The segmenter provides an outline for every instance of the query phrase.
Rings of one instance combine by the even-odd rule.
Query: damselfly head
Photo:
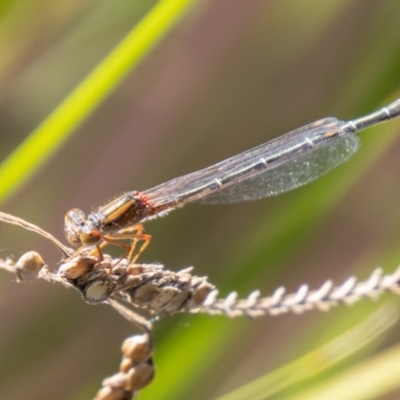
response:
[[[64,231],[67,239],[71,244],[76,245],[82,245],[89,246],[97,244],[101,239],[101,234],[98,230],[91,226],[91,224],[86,218],[84,212],[77,208],[73,208],[66,213],[64,221]]]

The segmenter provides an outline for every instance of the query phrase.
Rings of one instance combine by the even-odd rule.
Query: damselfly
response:
[[[400,98],[386,107],[360,118],[346,122],[330,117],[319,120],[266,143],[204,169],[174,179],[143,192],[131,191],[124,194],[86,216],[81,210],[74,208],[67,213],[65,219],[65,234],[70,243],[84,247],[95,246],[101,259],[102,248],[110,243],[125,249],[129,260],[135,261],[149,244],[151,236],[143,233],[142,223],[163,215],[190,202],[214,204],[233,203],[258,199],[285,192],[309,183],[348,160],[359,148],[359,139],[355,134],[363,129],[400,115]],[[135,255],[136,245],[139,240],[144,242]],[[131,244],[124,243],[123,240],[130,240]]]

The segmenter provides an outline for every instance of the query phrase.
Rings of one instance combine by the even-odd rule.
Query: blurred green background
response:
[[[333,115],[345,121],[371,111],[400,96],[400,3],[396,0],[328,0],[218,0],[192,3],[187,12],[138,65],[35,174],[2,202],[0,209],[32,222],[63,239],[63,215],[73,206],[88,211],[126,190],[144,190],[174,177],[200,169],[322,117]],[[315,288],[329,278],[338,283],[354,274],[364,279],[379,264],[390,273],[400,262],[400,193],[399,120],[361,133],[362,146],[358,154],[344,166],[308,186],[286,194],[256,202],[222,206],[189,205],[167,217],[146,224],[146,231],[154,237],[141,262],[159,261],[174,271],[193,264],[196,275],[207,275],[224,296],[236,289],[242,297],[258,288],[266,296],[282,285],[294,292],[304,282]],[[98,1],[4,0],[0,2],[0,159],[5,159],[45,119],[158,2],[144,0]],[[16,284],[11,274],[0,272],[0,399],[91,399],[104,377],[117,371],[122,340],[136,331],[108,306],[87,306],[76,292],[42,282]],[[379,304],[366,302],[350,308],[340,307],[328,313],[229,320],[223,317],[189,316],[162,317],[155,324],[155,362],[158,372],[152,385],[141,392],[139,399],[214,399],[299,357],[361,321],[385,301],[400,303],[388,294]],[[55,265],[60,255],[43,239],[17,228],[0,224],[0,258],[36,249],[50,265]],[[398,326],[383,340],[334,370],[268,398],[287,398],[347,370],[350,363],[363,363],[373,354],[398,344]],[[400,399],[400,382],[363,398]]]

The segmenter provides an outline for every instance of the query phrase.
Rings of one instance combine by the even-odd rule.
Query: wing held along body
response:
[[[207,204],[233,203],[258,199],[288,191],[308,183],[338,166],[344,162],[356,152],[359,144],[358,137],[352,133],[342,131],[341,126],[345,123],[330,117],[312,123],[250,150],[239,154],[202,170],[176,178],[142,193],[157,207],[169,210],[189,202],[197,202]]]

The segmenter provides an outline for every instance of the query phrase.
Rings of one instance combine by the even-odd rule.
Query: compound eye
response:
[[[81,245],[80,235],[83,229],[85,229],[86,223],[86,217],[84,213],[80,209],[74,208],[66,213],[64,220],[64,229],[67,239],[71,244],[76,245]]]
[[[66,213],[65,218],[65,223],[68,224],[73,224],[76,226],[84,226],[86,222],[85,223],[86,219],[85,213],[81,210],[77,208],[73,208]]]
[[[97,244],[101,239],[101,234],[99,231],[95,230],[91,230],[87,232],[82,232],[79,237],[82,244],[89,246]]]

